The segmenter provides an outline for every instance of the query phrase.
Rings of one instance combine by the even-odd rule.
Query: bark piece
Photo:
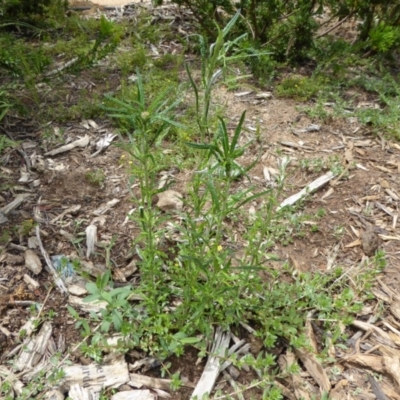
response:
[[[8,215],[9,213],[15,209],[24,202],[27,198],[31,196],[31,194],[30,194],[24,193],[26,194],[21,194],[16,197],[12,202],[1,208],[0,209],[0,214],[1,212],[4,216],[4,217]]]
[[[70,295],[68,299],[69,304],[73,307],[76,307],[83,311],[88,312],[93,312],[97,313],[101,311],[101,309],[106,309],[108,303],[104,301],[90,302],[85,302],[79,297],[72,295]]]
[[[142,375],[134,373],[130,373],[130,378],[129,382],[126,383],[132,387],[141,388],[144,386],[148,388],[151,388],[164,390],[168,391],[170,390],[170,386],[171,380],[167,379],[164,379],[149,377],[145,375]]]
[[[136,390],[132,391],[125,391],[119,392],[113,395],[110,400],[155,400],[155,396],[148,390]]]
[[[77,384],[86,389],[90,389],[94,392],[96,392],[103,388],[116,388],[129,381],[129,375],[127,363],[123,359],[110,365],[101,365],[97,364],[85,365],[79,365],[67,366],[63,368],[65,374],[60,387],[65,390],[70,390],[72,386]]]
[[[72,384],[68,394],[68,397],[72,400],[96,400],[99,398],[98,393],[98,391],[94,391],[90,389],[82,387],[81,385],[77,384]]]
[[[42,270],[42,264],[39,258],[33,250],[27,249],[29,250],[26,250],[24,255],[25,257],[25,266],[36,275],[40,273]]]
[[[52,332],[52,327],[50,322],[46,321],[43,325],[38,334],[35,338],[27,338],[25,342],[21,352],[18,357],[15,363],[15,368],[18,370],[22,370],[32,368],[37,365],[44,355],[50,339]]]
[[[46,392],[45,396],[45,400],[64,400],[65,398],[63,394],[63,393],[58,390],[51,390],[47,392]]]

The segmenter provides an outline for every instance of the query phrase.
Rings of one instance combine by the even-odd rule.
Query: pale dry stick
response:
[[[41,314],[48,299],[51,292],[53,288],[51,286],[50,289],[49,289],[45,299],[42,305],[41,306],[39,313],[37,317],[38,321],[39,319]]]
[[[316,36],[315,39],[317,39],[326,35],[338,27],[342,24],[349,18],[354,14],[351,13],[345,17],[337,23],[332,27],[330,28],[326,31]]]
[[[63,281],[58,275],[52,264],[50,259],[46,251],[43,246],[40,236],[40,230],[38,224],[36,227],[36,235],[41,252],[46,262],[49,271],[52,275],[55,283],[64,294],[65,294],[69,293]]]

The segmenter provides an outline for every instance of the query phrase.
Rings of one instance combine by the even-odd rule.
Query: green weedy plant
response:
[[[212,143],[187,143],[187,145],[193,148],[201,150],[206,150],[208,153],[208,160],[212,155],[215,159],[215,166],[212,167],[213,170],[220,169],[220,173],[228,179],[233,179],[238,178],[251,168],[243,168],[236,160],[244,154],[246,148],[251,142],[247,143],[247,145],[242,147],[237,147],[239,137],[242,132],[242,128],[246,113],[247,112],[243,112],[235,131],[234,135],[231,141],[230,140],[226,125],[222,117],[218,117],[219,121],[217,132]]]
[[[103,335],[112,329],[120,331],[124,338],[119,349],[139,347],[163,360],[172,354],[183,355],[187,343],[196,346],[202,355],[206,354],[206,340],[215,325],[228,329],[241,321],[248,321],[259,327],[256,333],[262,340],[266,349],[273,348],[278,338],[285,338],[289,346],[298,347],[308,346],[303,331],[306,315],[313,309],[315,319],[331,332],[334,339],[339,338],[339,332],[331,321],[350,321],[352,316],[360,310],[363,301],[370,296],[369,285],[384,266],[383,256],[379,253],[376,259],[356,270],[358,286],[349,288],[350,277],[340,268],[333,269],[331,273],[298,274],[285,265],[281,272],[269,267],[268,262],[277,257],[270,253],[276,234],[275,226],[290,218],[290,209],[276,212],[277,196],[284,186],[287,160],[282,160],[275,188],[259,192],[253,187],[247,190],[238,190],[234,181],[247,176],[246,171],[237,161],[245,149],[238,146],[245,117],[243,113],[232,137],[228,133],[224,118],[220,117],[217,132],[211,136],[212,124],[208,121],[214,116],[211,109],[212,91],[206,96],[197,96],[197,114],[199,137],[203,128],[204,142],[190,144],[191,148],[198,151],[197,163],[200,168],[194,172],[185,201],[185,208],[176,219],[169,218],[167,228],[166,219],[153,205],[153,197],[160,191],[157,187],[157,161],[160,150],[160,142],[168,133],[171,127],[180,125],[170,117],[178,101],[169,101],[164,92],[148,105],[146,99],[142,77],[138,73],[137,100],[129,103],[111,98],[107,99],[116,106],[107,109],[112,117],[131,129],[125,149],[131,156],[132,176],[139,185],[138,190],[134,195],[137,208],[133,218],[141,232],[133,242],[139,261],[141,280],[137,287],[114,288],[110,270],[87,286],[90,294],[86,301],[103,300],[108,304],[101,317],[101,333],[93,335],[91,344],[85,348],[85,353],[100,360]],[[260,373],[260,381],[255,384],[270,398],[279,398],[279,394],[273,386],[274,357],[266,351],[256,359],[247,358],[245,362],[255,366]],[[244,229],[245,250],[239,253],[231,230],[235,220],[239,218]],[[256,198],[262,203],[251,218],[242,206]],[[210,67],[210,56],[220,60],[222,55],[206,53],[202,61]],[[78,319],[82,327],[89,333],[89,325]],[[212,78],[216,72],[207,68],[207,75]],[[225,48],[222,41],[218,51],[223,52]],[[242,360],[233,360],[236,365],[241,365]],[[287,279],[280,279],[283,273]],[[164,370],[169,370],[166,362]],[[207,112],[204,120],[204,108]]]
[[[217,40],[207,50],[206,40],[203,36],[197,35],[199,39],[202,62],[201,69],[201,85],[199,88],[194,81],[188,65],[186,63],[186,69],[190,82],[192,88],[195,95],[195,100],[197,119],[197,123],[199,128],[201,141],[204,142],[206,137],[210,135],[210,128],[209,123],[210,119],[211,95],[214,86],[218,79],[226,72],[227,64],[230,62],[244,57],[244,55],[238,54],[230,55],[230,52],[234,51],[236,46],[248,35],[244,34],[231,41],[227,41],[226,38],[241,15],[237,12],[234,16],[222,30],[218,26],[215,26],[218,32]]]

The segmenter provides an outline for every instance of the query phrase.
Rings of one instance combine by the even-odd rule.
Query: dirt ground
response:
[[[273,90],[270,98],[256,99],[257,90],[240,96],[244,88],[232,92],[223,87],[216,94],[233,123],[247,109],[246,126],[248,130],[241,140],[252,139],[253,128],[259,124],[263,155],[250,174],[253,182],[265,187],[265,168],[277,169],[281,157],[290,157],[289,172],[282,200],[298,192],[311,182],[328,171],[331,160],[338,160],[344,172],[308,197],[304,204],[304,212],[312,216],[321,208],[327,212],[317,221],[309,221],[310,225],[318,224],[318,231],[306,230],[306,234],[285,245],[278,245],[273,251],[299,271],[327,271],[336,263],[351,271],[379,248],[386,252],[387,266],[376,285],[377,299],[366,305],[360,320],[371,323],[365,332],[348,341],[349,350],[345,353],[336,348],[333,362],[325,367],[330,378],[332,399],[384,399],[376,394],[383,393],[390,399],[400,399],[399,383],[394,360],[399,360],[400,323],[390,316],[390,309],[399,301],[400,269],[398,244],[400,236],[397,220],[400,195],[400,144],[372,134],[354,118],[342,119],[332,118],[315,131],[306,131],[311,125],[321,123],[310,119],[300,109],[306,104],[275,97]],[[99,137],[115,131],[109,120],[73,121],[63,126],[50,123],[46,128],[72,142],[87,135],[90,144],[53,156],[45,156],[46,152],[58,147],[56,143],[49,143],[44,130],[33,122],[11,114],[5,121],[3,128],[20,141],[23,151],[11,150],[7,152],[0,167],[5,185],[0,193],[0,208],[5,206],[21,193],[29,195],[8,216],[8,222],[1,225],[2,232],[26,225],[26,230],[17,232],[19,238],[0,246],[0,325],[1,363],[6,365],[19,343],[18,333],[31,316],[29,308],[37,302],[44,303],[43,315],[54,310],[52,338],[56,344],[63,338],[65,349],[74,349],[82,339],[67,308],[67,300],[53,285],[52,276],[44,269],[37,276],[25,267],[24,251],[36,240],[31,223],[40,222],[43,245],[49,255],[64,255],[73,259],[84,246],[82,231],[96,217],[99,242],[109,242],[114,235],[117,239],[110,255],[115,270],[127,268],[133,259],[131,241],[137,231],[127,216],[134,206],[130,194],[130,184],[127,164],[120,160],[124,153],[119,147],[111,146],[95,156],[95,144]],[[180,371],[188,383],[187,387],[172,395],[172,399],[188,399],[204,368],[204,362],[196,363],[197,357],[195,350],[188,349],[184,358],[172,358],[171,372]],[[34,157],[43,163],[43,168],[31,171],[26,182],[22,179],[27,166],[25,157]],[[309,394],[319,395],[312,377],[304,368],[301,378]],[[106,178],[100,187],[87,180],[87,172],[102,169]],[[192,172],[183,170],[175,174],[176,187],[185,195],[185,183]],[[91,362],[75,349],[68,358],[74,363],[84,364]],[[92,267],[104,269],[103,253],[86,260]],[[236,334],[252,342],[253,352],[262,345],[243,329]],[[374,331],[373,316],[378,306],[382,317],[379,327],[386,335]],[[369,107],[377,100],[361,94],[358,99],[360,107]],[[254,373],[242,372],[237,381],[243,384],[248,383],[257,377]],[[320,168],[304,167],[304,159],[320,159]],[[117,203],[100,215],[95,210],[113,200]],[[257,156],[250,149],[242,162],[249,165]],[[245,393],[245,399],[262,398],[256,389]],[[132,362],[147,355],[133,352],[125,356]],[[126,279],[137,282],[141,271],[133,271]],[[226,379],[220,378],[217,385],[230,393]],[[392,354],[375,352],[380,346],[392,349]],[[356,326],[348,333],[350,338],[363,330]],[[149,376],[159,377],[159,369],[146,371]],[[277,358],[286,350],[283,346],[275,350]],[[371,356],[378,365],[372,363],[371,358],[361,357],[361,350]],[[83,77],[75,79],[75,85],[84,84]],[[42,257],[38,247],[33,247],[38,256]],[[27,279],[26,274],[36,282],[37,286]],[[295,382],[289,391],[296,392]],[[384,344],[378,336],[387,338]],[[382,380],[377,380],[377,374],[382,374]],[[258,202],[250,205],[257,208]]]

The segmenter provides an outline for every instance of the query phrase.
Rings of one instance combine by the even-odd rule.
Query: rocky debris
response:
[[[163,211],[170,211],[172,210],[181,211],[183,207],[182,194],[176,191],[172,190],[167,190],[158,194],[158,198],[157,207],[158,207]]]

